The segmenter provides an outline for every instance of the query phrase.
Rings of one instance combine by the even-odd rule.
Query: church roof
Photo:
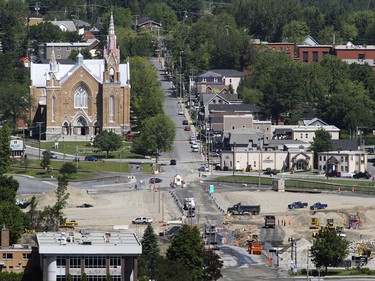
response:
[[[85,68],[99,83],[103,83],[103,72],[105,67],[105,63],[103,59],[91,59],[85,60],[84,58],[82,65],[76,64],[59,64],[55,73],[56,78],[62,81],[60,82],[62,83],[76,71],[81,66]],[[32,83],[31,87],[46,87],[46,82],[48,79],[48,73],[50,70],[50,64],[40,64],[32,63],[31,68],[30,75]],[[129,68],[129,63],[125,64],[120,64],[119,68],[121,75],[121,86],[129,86],[130,77]]]

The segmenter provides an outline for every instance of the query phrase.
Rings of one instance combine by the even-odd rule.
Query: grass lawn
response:
[[[78,163],[78,173],[72,176],[72,180],[79,180],[95,178],[100,176],[101,171],[113,172],[124,173],[130,173],[130,167],[128,163],[97,161],[99,162],[84,162],[82,161]],[[59,161],[51,160],[51,164],[52,170],[50,174],[49,174],[40,167],[41,160],[29,160],[29,164],[27,169],[21,165],[21,162],[13,162],[11,169],[9,173],[26,175],[33,176],[37,178],[50,178],[51,176],[56,177],[60,174],[59,170],[64,163],[63,161]],[[76,161],[72,163],[77,164]],[[146,173],[147,169],[144,170]]]
[[[90,142],[84,142],[80,141],[80,142],[65,141],[63,142],[59,142],[57,149],[54,142],[41,142],[40,146],[42,150],[49,150],[61,153],[63,154],[76,155],[77,150],[78,148],[78,156],[96,156],[100,158],[106,158],[106,152],[103,152],[91,146]],[[115,158],[119,159],[121,158],[125,159],[130,158],[139,158],[144,159],[145,156],[131,152],[132,142],[123,142],[122,147],[117,151],[111,152],[108,157],[111,158]],[[35,148],[39,148],[39,144],[40,143],[36,142],[30,145]]]
[[[344,180],[330,179],[303,179],[294,178],[292,179],[287,179],[285,182],[285,188],[291,191],[296,190],[328,190],[337,191],[339,187],[341,192],[355,190],[355,192],[366,194],[375,194],[375,182],[370,180],[368,181],[348,180],[342,181]],[[255,176],[239,175],[229,176],[217,177],[212,181],[221,182],[235,183],[248,184],[259,184],[259,177]],[[261,185],[271,185],[275,178],[261,177]]]

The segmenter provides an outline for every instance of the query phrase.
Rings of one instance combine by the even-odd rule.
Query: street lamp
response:
[[[233,142],[233,177],[235,174],[235,150],[236,142]]]
[[[45,123],[43,122],[36,122],[37,126],[38,124],[39,132],[39,161],[41,158],[41,125]]]
[[[184,53],[184,51],[180,51],[179,55],[180,61],[180,100],[182,97],[182,87],[183,83],[182,76],[182,53]]]
[[[262,158],[262,142],[263,138],[259,139],[259,162],[258,167],[259,165],[258,170],[258,188],[260,191],[261,185],[261,176],[262,164],[261,166]]]

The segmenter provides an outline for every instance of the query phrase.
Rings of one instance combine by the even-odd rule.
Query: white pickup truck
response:
[[[132,224],[147,224],[152,223],[153,220],[145,217],[138,217],[132,220]]]

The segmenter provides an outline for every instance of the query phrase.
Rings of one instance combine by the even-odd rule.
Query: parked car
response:
[[[353,178],[356,179],[364,178],[365,179],[369,179],[371,178],[371,174],[366,171],[364,172],[360,172],[353,175]]]
[[[176,165],[177,163],[175,159],[171,159],[170,161],[170,165]]]
[[[184,131],[190,131],[191,129],[191,127],[189,126],[185,126],[184,129]]]
[[[199,152],[199,149],[198,148],[194,148],[193,147],[192,152]]]
[[[52,152],[48,150],[44,151],[43,151],[42,155],[43,153],[43,157],[44,155],[48,155],[50,159],[57,159],[57,156]]]
[[[198,168],[198,171],[207,172],[209,171],[209,168],[206,166],[200,166],[202,167]]]
[[[188,120],[183,120],[182,123],[182,125],[188,125],[189,124]]]
[[[161,183],[162,181],[162,179],[158,178],[151,178],[149,181],[149,183],[153,183],[151,184],[156,183]]]
[[[264,173],[264,174],[269,175],[276,175],[280,172],[279,171],[275,169],[267,168],[265,172]]]
[[[341,177],[346,178],[353,178],[354,174],[355,173],[341,173]]]
[[[191,147],[192,149],[197,148],[198,150],[198,144],[194,143],[191,145]]]
[[[194,136],[190,136],[189,139],[190,142],[195,141],[196,141],[196,137]]]
[[[89,208],[93,207],[93,205],[85,203],[76,207],[79,208]]]
[[[85,159],[85,161],[98,161],[98,158],[94,156],[86,156]]]
[[[184,115],[184,111],[183,110],[179,110],[178,113],[178,115]]]
[[[152,219],[151,219],[144,217],[138,217],[132,220],[132,224],[145,224],[152,223]]]

